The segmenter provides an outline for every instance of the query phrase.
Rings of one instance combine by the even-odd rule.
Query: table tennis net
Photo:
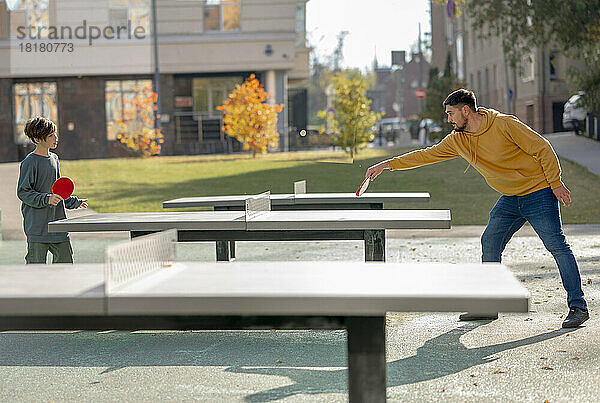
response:
[[[298,181],[294,182],[294,194],[306,194],[306,180],[301,180],[303,181]]]
[[[271,211],[270,191],[267,191],[258,195],[247,198],[245,202],[245,214],[246,222],[260,215]]]
[[[105,291],[109,292],[116,289],[130,282],[163,268],[171,266],[176,261],[176,252],[177,230],[173,229],[135,238],[129,241],[111,245],[106,249],[105,268]]]

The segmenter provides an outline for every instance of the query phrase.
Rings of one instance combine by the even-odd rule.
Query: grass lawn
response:
[[[82,198],[88,198],[90,207],[99,212],[162,211],[162,201],[181,197],[240,194],[254,194],[269,190],[273,193],[293,193],[293,181],[307,179],[307,192],[354,192],[364,176],[365,169],[376,162],[405,152],[410,149],[365,150],[351,163],[322,162],[343,155],[340,153],[322,152],[274,153],[259,156],[255,159],[248,155],[176,156],[147,159],[114,159],[61,161],[61,172],[75,181],[75,194]],[[430,203],[402,203],[386,205],[387,208],[406,209],[451,209],[453,225],[486,225],[489,212],[499,195],[487,185],[479,173],[471,168],[465,175],[466,160],[455,159],[407,171],[386,172],[370,185],[368,192],[395,192],[428,191],[431,195]],[[590,173],[587,169],[567,160],[561,160],[564,181],[572,193],[573,202],[571,206],[562,208],[563,223],[600,223],[600,177]]]

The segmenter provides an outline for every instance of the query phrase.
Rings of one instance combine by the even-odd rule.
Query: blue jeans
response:
[[[567,303],[569,307],[588,308],[583,294],[578,266],[571,249],[565,238],[562,228],[558,201],[549,187],[523,196],[501,196],[490,213],[490,219],[481,239],[482,247],[482,262],[501,262],[501,255],[507,244],[516,231],[520,229],[527,220],[539,236],[547,250],[552,254],[558,266],[563,286],[567,293]]]

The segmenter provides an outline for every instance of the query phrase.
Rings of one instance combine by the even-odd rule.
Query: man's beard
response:
[[[466,130],[466,125],[467,127],[466,121],[463,125],[459,126],[456,124],[454,124],[455,131],[461,132],[465,132]]]

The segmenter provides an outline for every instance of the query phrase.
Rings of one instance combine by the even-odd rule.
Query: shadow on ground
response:
[[[232,373],[269,375],[289,378],[294,384],[262,391],[245,397],[248,402],[268,402],[300,394],[347,393],[347,375],[346,364],[346,335],[344,331],[271,331],[233,332],[205,331],[172,333],[168,332],[138,333],[126,332],[24,333],[18,332],[0,333],[0,360],[3,366],[96,367],[103,368],[102,375],[127,367],[188,366],[218,366],[231,365],[224,371]],[[498,359],[495,355],[505,351],[555,338],[573,330],[561,329],[509,342],[468,349],[460,341],[461,336],[490,321],[478,321],[464,324],[425,342],[414,355],[388,363],[388,387],[411,384],[443,377]]]

